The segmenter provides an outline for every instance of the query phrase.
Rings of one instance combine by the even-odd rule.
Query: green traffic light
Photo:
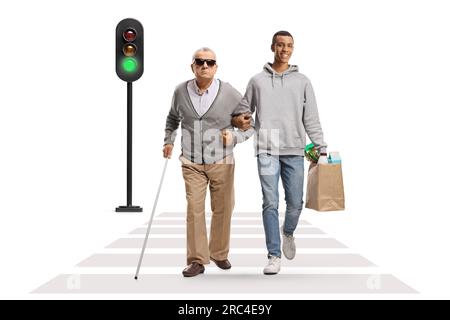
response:
[[[127,72],[135,72],[137,69],[137,61],[133,58],[127,57],[129,58],[125,58],[122,62],[122,68]]]

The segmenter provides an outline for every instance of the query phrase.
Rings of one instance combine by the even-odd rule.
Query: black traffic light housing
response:
[[[144,69],[144,47],[143,42],[144,34],[142,25],[137,19],[128,18],[119,22],[116,28],[116,73],[121,80],[128,82],[132,82],[137,80],[142,76]]]
[[[144,210],[139,206],[132,205],[132,117],[132,90],[133,82],[137,80],[142,76],[144,69],[144,55],[143,38],[144,36],[142,23],[130,17],[119,22],[116,28],[116,72],[119,78],[127,82],[127,205],[116,207],[116,212],[141,212]]]

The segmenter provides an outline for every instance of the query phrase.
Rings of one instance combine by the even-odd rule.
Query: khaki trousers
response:
[[[210,257],[216,260],[226,260],[229,252],[230,232],[231,217],[234,206],[234,161],[221,161],[226,163],[205,164],[203,165],[193,163],[181,156],[183,177],[185,181],[187,208],[187,224],[186,228],[187,232],[186,236],[187,244],[187,264],[194,262],[207,265],[210,261]],[[207,235],[205,215],[205,203],[206,193],[208,185],[210,190],[212,214],[209,241],[209,245]]]

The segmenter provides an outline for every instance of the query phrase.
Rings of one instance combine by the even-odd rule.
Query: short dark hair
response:
[[[273,36],[272,41],[272,45],[274,45],[276,40],[276,37],[279,36],[288,36],[292,38],[293,40],[293,36],[287,31],[280,31],[276,32]]]

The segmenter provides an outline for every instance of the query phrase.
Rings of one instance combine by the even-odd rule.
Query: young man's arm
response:
[[[254,127],[254,123],[250,113],[244,113],[245,115],[244,117],[246,122],[248,120],[250,124],[250,127],[244,131],[240,129],[236,130],[232,128],[227,129],[222,132],[223,141],[224,145],[230,146],[231,145],[236,145],[237,143],[241,143],[249,139],[255,132]],[[234,109],[231,114],[232,119],[231,120],[233,126],[235,126],[233,123],[233,118],[237,119],[241,113],[241,109],[246,112],[247,108],[242,102],[244,99],[240,93],[236,89],[234,98],[236,107]]]
[[[326,149],[327,145],[324,141],[323,137],[323,133],[319,117],[319,115],[313,88],[309,80],[308,80],[305,86],[304,96],[303,115],[303,123],[306,131],[311,141],[312,141],[316,148],[319,148],[321,153],[327,153]]]
[[[232,115],[233,116],[232,121],[232,125],[240,129],[245,131],[250,129],[254,124],[253,120],[251,116],[255,110],[253,95],[254,94],[253,90],[253,83],[251,79],[248,85],[244,96],[237,107],[234,111]]]

